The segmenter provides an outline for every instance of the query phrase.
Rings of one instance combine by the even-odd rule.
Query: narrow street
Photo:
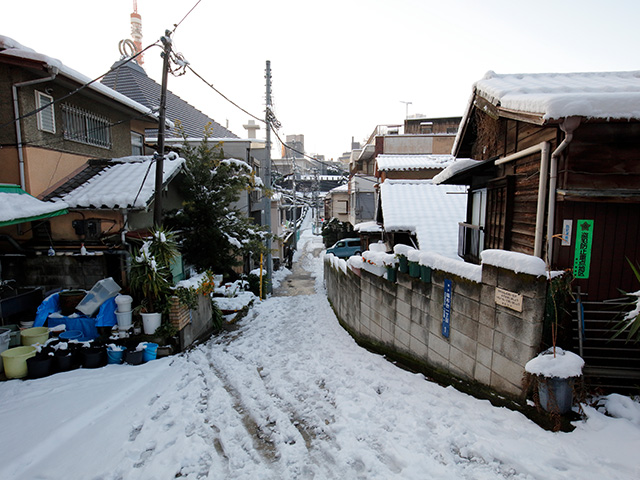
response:
[[[0,478],[101,480],[164,479],[404,479],[633,479],[640,475],[634,454],[640,442],[640,426],[626,418],[613,419],[585,405],[589,421],[580,423],[571,434],[546,432],[519,414],[426,381],[424,377],[397,368],[382,357],[360,348],[338,323],[323,292],[321,240],[304,231],[293,271],[271,298],[255,304],[236,330],[218,336],[186,353],[136,366],[112,365],[96,370],[77,370],[37,380],[4,382],[0,387]]]

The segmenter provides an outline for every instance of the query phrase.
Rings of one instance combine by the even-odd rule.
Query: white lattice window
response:
[[[55,117],[53,105],[53,97],[39,91],[35,91],[36,99],[36,108],[40,109],[37,114],[37,121],[38,129],[46,132],[55,133]]]
[[[104,148],[111,148],[110,121],[106,118],[67,104],[62,105],[64,137],[65,139]]]
[[[137,156],[144,155],[144,137],[140,134],[132,131],[131,134],[132,154]]]

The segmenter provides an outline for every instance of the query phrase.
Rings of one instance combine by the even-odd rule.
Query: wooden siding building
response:
[[[491,73],[475,84],[471,100],[462,122],[453,152],[456,157],[477,160],[441,181],[469,186],[468,214],[459,231],[459,254],[467,261],[478,263],[481,250],[495,248],[525,253],[543,258],[552,270],[569,270],[573,272],[571,287],[574,296],[572,334],[567,342],[585,358],[591,380],[605,386],[636,382],[640,375],[640,350],[637,344],[627,343],[623,339],[611,340],[613,325],[622,318],[622,292],[635,292],[640,287],[628,263],[640,264],[640,72],[527,75],[499,75]],[[583,317],[585,324],[584,332],[578,326]]]

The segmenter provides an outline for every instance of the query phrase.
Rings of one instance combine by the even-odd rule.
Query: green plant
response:
[[[150,238],[144,241],[140,248],[136,250],[133,256],[129,273],[129,285],[132,292],[142,296],[142,309],[151,312],[160,312],[168,308],[168,298],[171,294],[172,277],[169,263],[177,256],[178,252],[175,233],[159,228],[150,231]]]
[[[156,336],[165,339],[173,337],[177,335],[178,331],[177,327],[172,324],[171,322],[167,321],[163,321],[160,326],[155,330],[154,336]]]
[[[251,273],[247,276],[248,286],[249,284],[249,289],[255,296],[260,296],[260,276],[255,274]],[[262,293],[263,297],[265,296],[267,291],[268,281],[266,275],[262,275]]]
[[[174,289],[173,293],[178,299],[181,304],[187,307],[191,310],[197,309],[198,305],[198,292],[195,288],[182,287],[178,287]]]
[[[631,297],[637,297],[628,304],[633,308],[625,314],[624,318],[615,325],[615,333],[612,338],[615,338],[627,331],[627,341],[632,340],[637,343],[640,339],[640,290],[632,293],[624,293]],[[640,284],[640,265],[634,265],[627,257],[627,260],[637,280]]]
[[[212,317],[211,318],[214,331],[218,331],[221,330],[224,323],[224,317],[221,310],[216,303],[211,300]]]

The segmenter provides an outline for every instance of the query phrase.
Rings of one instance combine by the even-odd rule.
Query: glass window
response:
[[[111,148],[110,123],[108,119],[70,105],[64,104],[62,107],[64,138],[68,140],[104,148]]]
[[[44,108],[37,113],[37,121],[38,129],[46,132],[55,133],[55,118],[53,105],[52,104],[54,98],[36,90],[36,105],[37,109]]]
[[[132,155],[144,155],[144,136],[136,132],[131,132]]]

